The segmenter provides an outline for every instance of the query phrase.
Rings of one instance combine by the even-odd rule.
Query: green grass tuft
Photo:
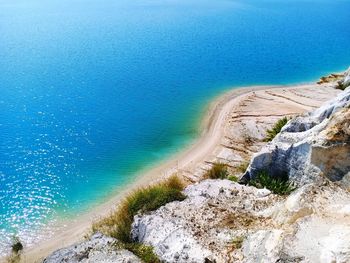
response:
[[[11,245],[12,253],[16,254],[20,253],[23,249],[23,245],[18,237],[14,237],[13,240],[12,247]]]
[[[281,129],[287,124],[289,118],[285,117],[276,122],[272,128],[273,129],[268,129],[266,133],[267,133],[265,138],[264,140],[265,142],[269,142],[273,140],[278,133],[280,133]]]
[[[230,176],[229,175],[227,179],[234,182],[238,182],[238,177],[231,175]]]
[[[227,165],[222,163],[214,163],[210,170],[207,171],[204,177],[206,178],[213,179],[226,179],[229,175],[227,167]]]
[[[132,252],[146,263],[156,263],[160,262],[152,247],[138,243],[133,242],[130,232],[131,232],[131,227],[135,215],[139,213],[144,213],[155,210],[168,203],[174,201],[180,201],[186,199],[182,192],[184,185],[180,179],[176,176],[172,176],[165,181],[158,184],[136,190],[130,194],[122,201],[117,210],[112,213],[112,214],[93,224],[92,229],[94,233],[98,231],[118,239],[118,248],[125,248]]]
[[[159,263],[161,262],[158,258],[156,254],[154,252],[152,247],[143,244],[137,243],[129,243],[124,245],[124,248],[130,251],[140,258],[143,262],[148,263]]]
[[[236,168],[240,173],[244,173],[247,169],[249,165],[249,162],[245,161],[243,162],[238,166]]]
[[[288,176],[284,175],[279,178],[274,178],[269,175],[267,171],[264,170],[259,172],[255,179],[251,180],[250,179],[249,185],[258,188],[266,188],[273,192],[273,193],[281,195],[287,195],[289,194],[296,189],[296,188],[293,183],[288,180]]]
[[[164,205],[170,202],[184,200],[185,198],[181,191],[183,190],[184,186],[179,178],[174,175],[167,180],[159,184],[140,189],[129,194],[119,206],[117,210],[112,213],[112,214],[93,224],[92,229],[94,233],[98,231],[115,238],[124,243],[132,243],[133,241],[130,234],[134,216],[138,213],[144,213],[155,210]]]

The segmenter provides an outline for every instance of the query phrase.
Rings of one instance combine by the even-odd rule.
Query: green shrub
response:
[[[12,251],[12,253],[17,254],[21,251],[23,250],[23,245],[19,239],[18,237],[14,237],[13,239],[13,243],[11,247]]]
[[[231,175],[230,176],[229,175],[227,179],[234,182],[238,182],[238,177]]]
[[[176,175],[170,176],[172,177],[166,178],[168,179],[161,184],[164,185],[169,188],[172,189],[176,190],[181,191],[184,189],[184,184]]]
[[[264,140],[266,142],[272,141],[279,132],[280,134],[281,129],[285,126],[288,121],[288,119],[289,118],[285,117],[276,122],[272,128],[273,129],[268,129],[266,133],[267,133],[266,136]]]
[[[240,173],[244,173],[247,169],[249,165],[249,162],[245,161],[243,162],[238,166],[236,168]]]
[[[94,232],[99,231],[105,234],[116,238],[123,243],[133,243],[130,234],[134,216],[138,213],[144,213],[155,210],[164,205],[170,202],[180,200],[184,200],[185,196],[181,192],[184,186],[180,180],[175,176],[173,176],[164,182],[134,191],[125,198],[119,206],[117,210],[107,217],[94,224],[92,228]]]
[[[227,167],[227,165],[222,163],[214,163],[210,170],[207,171],[205,175],[205,178],[214,179],[224,179],[228,177],[229,175]]]
[[[273,192],[273,193],[283,195],[287,195],[289,194],[296,189],[296,188],[293,183],[288,180],[288,176],[286,175],[282,175],[278,177],[274,178],[269,175],[267,171],[263,170],[258,173],[255,179],[249,181],[249,185],[253,186],[257,188],[266,188]]]
[[[130,251],[140,258],[143,262],[148,263],[159,263],[160,261],[157,256],[154,252],[152,247],[138,243],[129,243],[124,245],[124,248]]]

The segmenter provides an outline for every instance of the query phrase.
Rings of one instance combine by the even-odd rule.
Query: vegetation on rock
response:
[[[159,263],[160,261],[156,254],[154,252],[153,247],[138,243],[127,243],[129,244],[124,244],[124,248],[132,252],[144,262],[147,263]]]
[[[266,133],[267,133],[265,138],[264,140],[265,142],[269,142],[273,140],[278,133],[280,133],[281,129],[287,124],[289,118],[285,117],[276,122],[272,128],[273,129],[268,129]]]
[[[180,179],[176,176],[172,176],[165,181],[161,183],[136,190],[130,194],[122,201],[117,210],[112,213],[112,214],[93,224],[93,233],[98,231],[115,238],[122,242],[123,246],[138,256],[146,262],[158,262],[154,253],[152,248],[135,242],[131,239],[131,228],[135,214],[144,213],[155,210],[164,205],[170,202],[184,200],[185,196],[182,192],[184,186]]]
[[[249,162],[247,161],[245,161],[243,162],[235,168],[241,173],[244,173],[247,169],[249,165]]]
[[[227,179],[234,182],[238,182],[238,177],[234,176],[235,175],[231,175],[227,177]]]
[[[273,192],[273,193],[281,195],[287,195],[289,194],[296,189],[296,188],[293,183],[288,180],[288,176],[286,175],[282,175],[277,177],[273,177],[269,175],[267,171],[263,170],[257,174],[256,178],[253,179],[249,181],[249,185],[258,188],[266,188]]]
[[[214,163],[210,170],[207,171],[204,177],[210,179],[226,179],[229,175],[228,168],[227,170],[227,165],[222,163]]]
[[[239,178],[237,176],[230,174],[229,170],[227,165],[223,163],[214,163],[212,167],[208,170],[204,176],[205,179],[227,179],[234,182],[237,182]],[[237,167],[234,168],[239,172],[242,173],[245,171],[249,164],[248,162],[243,162]]]

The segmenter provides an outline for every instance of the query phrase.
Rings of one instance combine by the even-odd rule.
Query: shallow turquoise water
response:
[[[165,158],[196,138],[198,121],[207,101],[230,86],[258,84],[286,84],[314,80],[326,73],[342,70],[350,64],[350,21],[348,13],[350,1],[277,1],[252,0],[242,1],[126,0],[59,0],[0,0],[0,254],[14,235],[18,235],[27,243],[35,242],[39,237],[36,230],[61,217],[67,217],[81,213],[133,179],[137,172]]]

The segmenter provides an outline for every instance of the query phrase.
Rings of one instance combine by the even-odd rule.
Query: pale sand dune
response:
[[[272,126],[275,121],[284,116],[300,114],[319,106],[324,102],[334,97],[339,91],[332,88],[332,84],[321,85],[311,84],[309,85],[289,86],[269,86],[247,87],[232,90],[220,96],[211,103],[203,120],[202,134],[198,140],[184,151],[163,164],[143,173],[137,179],[133,184],[127,186],[124,190],[119,192],[106,203],[99,206],[89,213],[79,217],[73,222],[68,222],[60,232],[43,242],[25,250],[22,258],[24,262],[38,262],[53,251],[81,240],[89,230],[93,221],[108,214],[118,203],[120,199],[132,190],[170,175],[176,172],[191,182],[198,181],[211,162],[217,160],[226,162],[233,168],[249,158],[264,145],[263,139],[266,129]]]

